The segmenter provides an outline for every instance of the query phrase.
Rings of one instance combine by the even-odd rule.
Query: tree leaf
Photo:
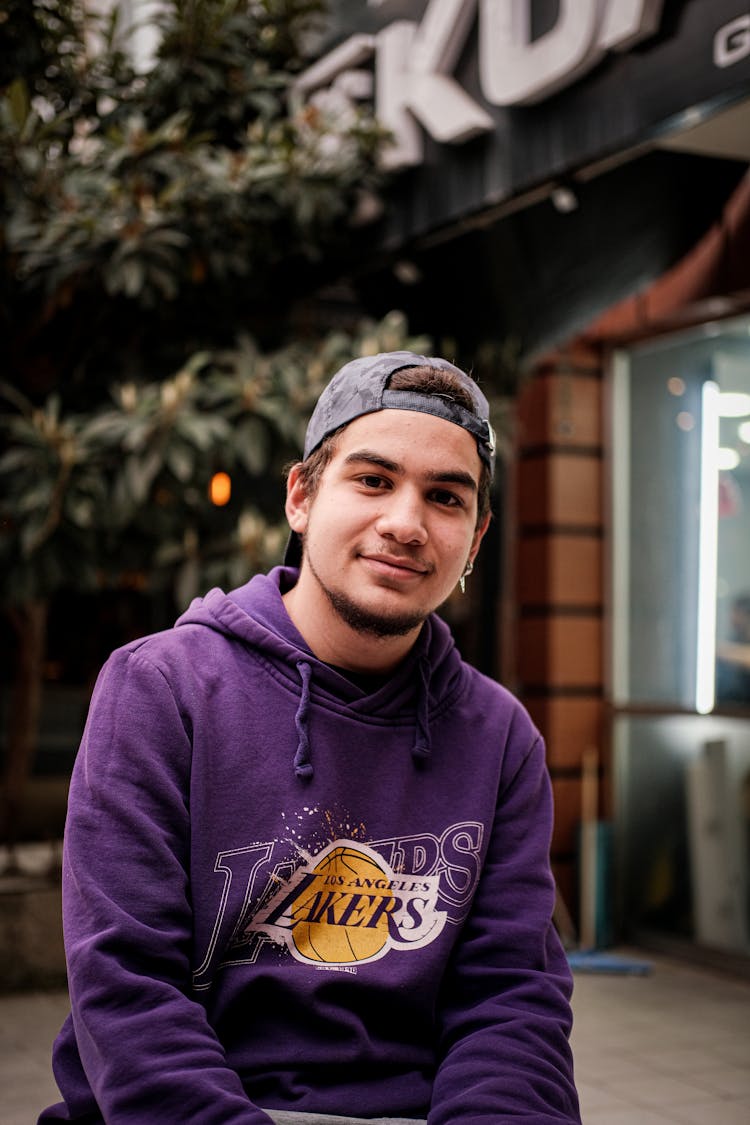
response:
[[[241,422],[235,429],[233,437],[233,444],[239,459],[252,475],[260,476],[267,470],[270,458],[270,440],[267,427],[256,418],[248,417]]]
[[[179,481],[186,482],[189,480],[193,472],[195,462],[193,456],[187,447],[181,444],[172,443],[166,453],[165,459],[168,466]]]

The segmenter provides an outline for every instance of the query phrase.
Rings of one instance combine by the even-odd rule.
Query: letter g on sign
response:
[[[720,68],[725,68],[733,65],[750,55],[750,14],[737,18],[719,29],[715,35],[713,56],[715,65]]]

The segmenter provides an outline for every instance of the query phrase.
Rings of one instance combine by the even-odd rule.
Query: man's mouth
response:
[[[403,580],[424,577],[430,573],[432,568],[424,561],[410,557],[380,552],[362,552],[360,556],[363,560],[379,573],[390,575]]]

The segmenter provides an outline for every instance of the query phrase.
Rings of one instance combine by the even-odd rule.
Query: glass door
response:
[[[712,947],[750,953],[750,318],[741,318],[639,345],[615,357],[612,381],[612,690],[616,781],[616,819],[621,921],[632,930],[647,928],[672,933]]]

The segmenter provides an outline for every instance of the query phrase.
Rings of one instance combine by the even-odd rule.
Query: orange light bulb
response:
[[[217,472],[212,477],[209,486],[209,497],[212,503],[216,506],[224,506],[229,502],[231,495],[231,477],[225,472]]]

